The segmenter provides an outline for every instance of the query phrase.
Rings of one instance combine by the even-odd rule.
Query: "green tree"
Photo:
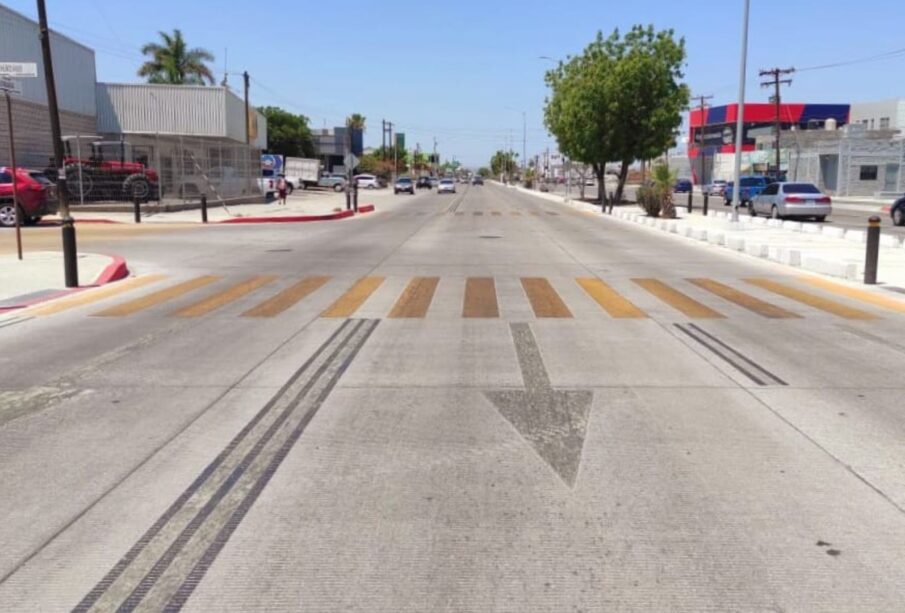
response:
[[[268,152],[293,157],[314,157],[315,153],[314,142],[307,117],[303,115],[296,115],[278,107],[265,106],[257,109],[266,117],[268,129],[267,148]]]
[[[366,117],[357,113],[348,116],[346,120],[346,126],[351,129],[355,129],[363,131],[366,129]]]
[[[492,176],[492,173],[490,168],[486,167],[481,167],[477,172],[477,174],[483,178],[488,178]]]
[[[682,66],[686,53],[683,39],[676,40],[672,30],[656,32],[652,26],[635,26],[623,38],[617,30],[605,39],[602,33],[579,55],[560,63],[558,67],[547,72],[545,79],[551,91],[545,105],[545,125],[557,139],[561,152],[574,160],[590,165],[600,184],[604,186],[606,163],[622,162],[616,197],[620,201],[631,162],[637,159],[648,159],[667,148],[681,122],[681,113],[688,105],[689,89],[678,81],[683,78]],[[606,190],[599,189],[599,201],[603,203]]]
[[[511,151],[498,150],[492,157],[490,163],[490,170],[494,176],[504,175],[510,176],[517,171],[518,165],[516,159],[518,155]]]
[[[196,85],[215,84],[214,76],[206,63],[215,61],[213,54],[202,48],[188,48],[180,30],[176,28],[172,34],[160,31],[159,35],[163,44],[153,43],[145,44],[141,49],[142,54],[151,57],[139,68],[138,75],[147,78],[149,83],[179,84],[192,84]]]

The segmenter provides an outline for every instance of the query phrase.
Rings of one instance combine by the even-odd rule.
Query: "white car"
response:
[[[787,182],[777,182],[769,185],[759,194],[755,196],[749,208],[752,217],[759,214],[768,215],[774,219],[782,219],[788,217],[811,217],[822,223],[832,212],[831,198],[823,193],[814,185],[809,183]]]
[[[455,182],[451,179],[440,179],[438,186],[438,194],[447,193],[456,193],[456,189]]]
[[[364,174],[354,176],[356,183],[359,188],[373,189],[377,189],[381,187],[380,180],[374,175]]]

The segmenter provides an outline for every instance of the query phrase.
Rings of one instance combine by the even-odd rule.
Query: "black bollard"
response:
[[[134,223],[141,223],[140,212],[140,199],[136,191],[133,194],[133,203]]]
[[[207,197],[206,194],[201,194],[201,211],[202,223],[208,223]]]
[[[611,191],[609,194],[609,213],[612,214],[615,203],[615,193]]]
[[[873,285],[877,283],[878,262],[881,224],[881,219],[877,216],[873,216],[869,218],[866,245],[866,257],[864,277],[864,283]]]
[[[688,196],[687,209],[688,213],[692,213],[693,209],[693,189],[688,192]]]
[[[705,191],[703,197],[703,214],[705,217],[708,215],[709,205],[709,193]]]

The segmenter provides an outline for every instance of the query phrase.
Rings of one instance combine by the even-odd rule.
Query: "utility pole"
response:
[[[523,122],[523,149],[522,164],[523,168],[522,177],[524,181],[524,175],[525,175],[527,171],[527,165],[526,142],[526,112],[522,110]]]
[[[700,96],[693,96],[693,99],[699,100],[700,120],[699,132],[700,138],[700,144],[698,152],[701,162],[701,174],[699,180],[702,187],[706,184],[705,177],[706,168],[705,165],[705,143],[704,134],[706,101],[714,98],[714,95],[702,95]]]
[[[246,69],[243,73],[244,95],[245,117],[245,132],[246,154],[246,191],[251,194],[252,188],[252,165],[250,153],[250,145],[251,133],[250,126],[251,122],[249,97],[250,77]]]
[[[386,158],[386,129],[387,131],[386,125],[387,123],[385,119],[382,122],[382,150],[381,148],[382,159],[385,160]]]
[[[732,222],[739,222],[738,213],[740,190],[741,159],[744,139],[744,115],[748,42],[750,6],[750,0],[744,0],[739,81],[738,108],[736,123],[734,177],[734,184],[732,204]]]
[[[777,68],[767,70],[761,70],[758,76],[765,77],[770,76],[771,79],[761,83],[761,87],[774,87],[775,121],[775,145],[776,167],[776,179],[780,180],[781,162],[781,153],[780,149],[781,131],[781,85],[792,85],[792,79],[780,79],[784,75],[791,74],[795,72],[794,68],[783,69]]]
[[[431,160],[431,172],[432,176],[436,176],[437,172],[436,166],[438,162],[437,153],[437,148],[438,142],[436,138],[437,137],[433,137],[433,154]]]
[[[49,34],[45,4],[44,0],[37,0],[40,37],[49,114],[53,143],[55,166],[57,170],[57,194],[62,222],[62,243],[63,249],[65,285],[70,288],[79,286],[77,256],[76,233],[69,207],[63,147],[59,114],[53,69]]]

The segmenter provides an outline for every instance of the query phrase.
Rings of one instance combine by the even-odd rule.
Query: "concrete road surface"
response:
[[[905,323],[901,302],[845,286],[816,283],[776,265],[695,245],[489,184],[450,195],[400,196],[373,216],[325,223],[213,227],[92,236],[92,250],[125,255],[136,277],[0,320],[0,611],[102,610],[455,612],[678,611],[894,611],[905,603],[905,413],[902,409]]]

